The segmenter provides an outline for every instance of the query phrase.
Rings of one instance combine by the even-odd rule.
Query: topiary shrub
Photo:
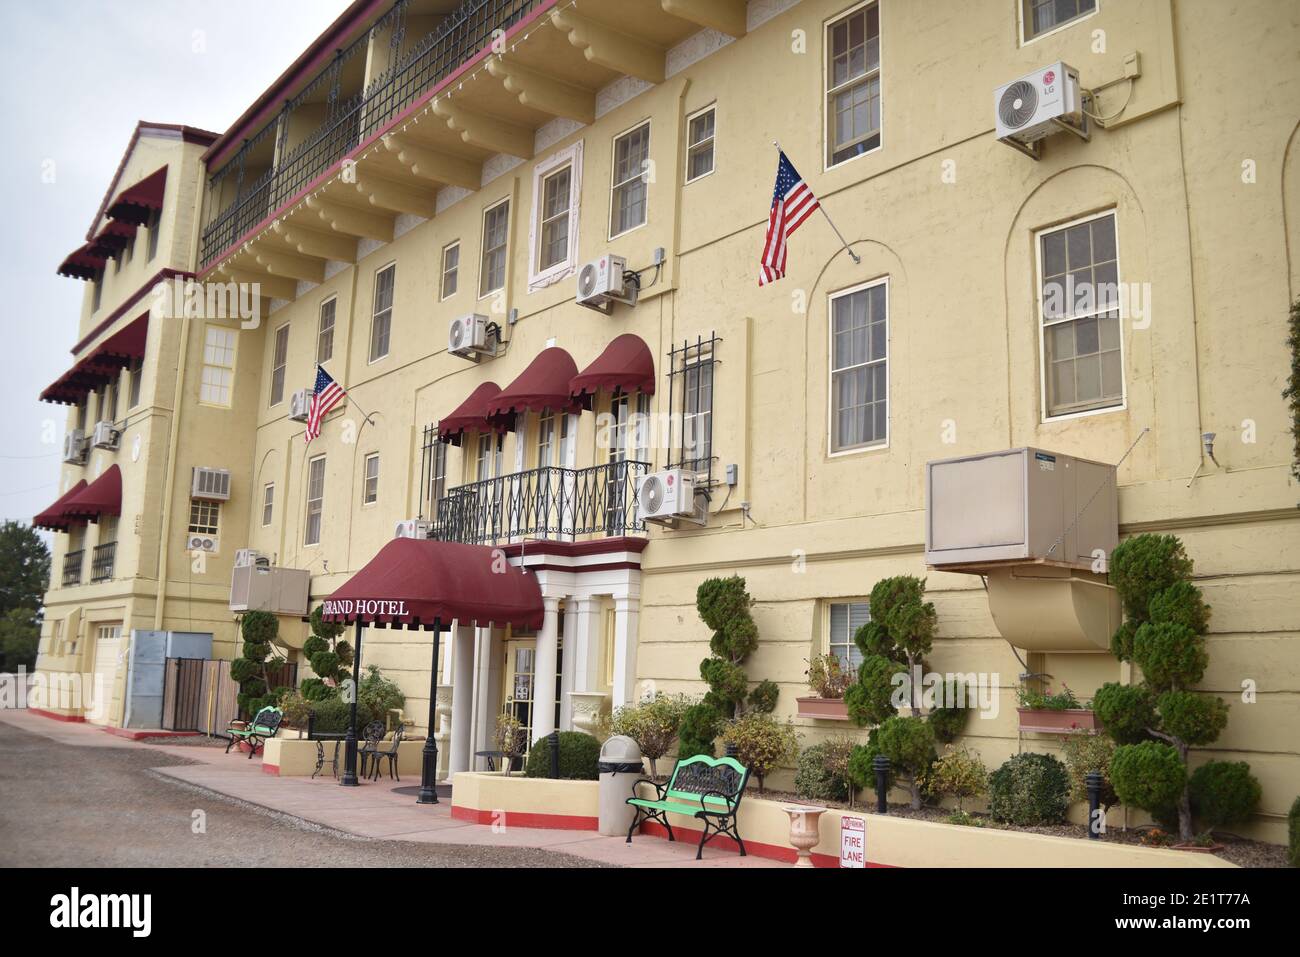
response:
[[[747,699],[750,710],[762,713],[770,713],[775,710],[779,695],[779,686],[773,681],[769,679],[764,679],[750,691]]]
[[[325,685],[320,678],[306,678],[300,683],[299,690],[308,701],[317,701],[333,695],[334,690]]]
[[[720,731],[721,719],[717,711],[709,704],[702,703],[688,707],[683,714],[678,733],[678,758],[683,759],[702,754],[711,757],[715,756],[715,741]]]
[[[330,650],[329,643],[321,637],[314,635],[310,635],[305,641],[302,650],[303,656],[309,661],[316,655]]]
[[[760,796],[763,792],[766,776],[776,769],[787,765],[794,760],[798,752],[798,735],[791,721],[779,722],[770,715],[759,712],[750,712],[730,722],[723,728],[723,736],[726,743],[735,747],[736,757],[758,779]]]
[[[929,782],[932,790],[937,794],[956,798],[959,812],[964,812],[964,799],[971,797],[978,797],[988,792],[988,772],[980,757],[966,748],[954,749],[950,744],[945,750],[945,754],[932,764]]]
[[[871,761],[877,753],[888,757],[891,763],[891,776],[903,780],[909,787],[911,808],[919,809],[922,803],[924,779],[932,763],[936,760],[934,731],[930,724],[920,717],[892,716],[881,724],[869,737],[865,755],[866,767],[874,783],[874,772],[871,768]]]
[[[1242,823],[1248,820],[1258,806],[1262,795],[1261,785],[1250,772],[1249,765],[1245,762],[1210,761],[1195,770],[1188,783],[1188,790],[1193,816],[1210,828]]]
[[[1168,817],[1185,791],[1187,780],[1186,768],[1176,749],[1170,745],[1156,741],[1148,741],[1135,745],[1125,745],[1117,748],[1110,765],[1110,778],[1120,801],[1152,811],[1153,816]]]
[[[794,787],[796,794],[806,800],[824,800],[843,801],[849,797],[849,784],[844,775],[833,770],[830,765],[833,747],[830,742],[823,742],[808,747],[801,752],[797,760]]]
[[[1069,802],[1070,781],[1066,766],[1052,755],[1027,752],[1012,756],[989,776],[990,815],[996,820],[1024,826],[1055,824],[1065,820]]]
[[[906,674],[906,666],[888,658],[877,655],[868,655],[859,666],[858,680],[845,691],[844,699],[848,717],[860,726],[878,725],[898,713],[891,700],[896,686],[893,679],[896,674]]]
[[[582,732],[562,731],[558,734],[559,746],[559,774],[561,779],[578,780],[597,780],[600,743],[594,736]],[[549,778],[551,771],[550,740],[544,736],[533,743],[529,752],[525,768],[525,776],[531,778]]]
[[[1292,867],[1300,867],[1300,796],[1297,796],[1291,807],[1288,816],[1289,859]]]
[[[706,579],[697,587],[696,606],[701,619],[713,632],[710,641],[711,655],[700,663],[700,675],[710,688],[703,701],[722,719],[732,719],[747,711],[769,713],[775,709],[780,688],[772,681],[763,681],[751,691],[742,663],[758,646],[758,631],[750,610],[754,600],[747,592],[744,577]]]

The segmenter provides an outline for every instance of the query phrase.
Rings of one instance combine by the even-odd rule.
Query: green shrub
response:
[[[1216,740],[1226,726],[1228,717],[1228,707],[1219,697],[1187,691],[1171,691],[1163,694],[1157,699],[1156,705],[1164,731],[1179,738],[1189,746],[1201,746]]]
[[[1188,791],[1193,816],[1211,828],[1242,823],[1249,819],[1259,804],[1262,794],[1261,784],[1250,772],[1249,765],[1245,762],[1210,761],[1198,768],[1188,780]]]
[[[339,672],[339,658],[337,654],[331,651],[320,651],[309,660],[310,666],[315,673],[322,678],[335,679]]]
[[[762,713],[770,713],[775,710],[779,695],[779,687],[773,680],[765,679],[753,688],[748,694],[748,703],[750,710]]]
[[[1092,771],[1102,774],[1102,786],[1100,792],[1100,804],[1106,807],[1116,804],[1118,799],[1110,782],[1110,764],[1116,748],[1115,741],[1105,734],[1092,734],[1083,730],[1076,730],[1067,735],[1063,744],[1063,753],[1071,787],[1070,796],[1073,801],[1087,802],[1086,775]]]
[[[1194,685],[1202,679],[1208,660],[1204,637],[1183,624],[1167,621],[1154,621],[1141,624],[1135,633],[1133,645],[1133,660],[1141,667],[1146,684],[1156,690],[1163,690]]]
[[[953,707],[935,708],[928,716],[928,720],[933,730],[935,738],[939,743],[952,743],[964,730],[969,718],[971,707]],[[968,703],[972,700],[969,694],[966,699]]]
[[[335,689],[329,687],[319,678],[306,678],[301,682],[299,690],[308,701],[317,701],[336,694]]]
[[[401,710],[405,704],[405,696],[396,683],[384,677],[377,666],[370,665],[361,679],[357,695],[359,715],[366,714],[366,721],[361,723],[362,727],[371,720],[378,720],[386,724],[390,710]]]
[[[990,814],[996,820],[1024,826],[1060,823],[1065,820],[1069,799],[1070,782],[1066,766],[1052,755],[1027,752],[1012,756],[991,774],[989,780]]]
[[[878,725],[898,713],[891,699],[895,690],[894,675],[901,673],[906,674],[907,666],[892,659],[876,654],[867,654],[859,666],[858,680],[846,690],[844,698],[848,716],[859,726]]]
[[[879,752],[869,740],[868,745],[858,745],[853,748],[848,761],[848,776],[853,787],[857,789],[868,788],[874,791],[876,786],[875,770],[872,763],[875,756]],[[887,777],[887,789],[893,785],[894,776],[892,770]],[[876,735],[873,730],[872,736]]]
[[[313,635],[306,639],[303,645],[302,652],[305,659],[309,661],[318,654],[330,650],[330,646],[328,642],[319,636]]]
[[[1161,742],[1147,741],[1139,744],[1123,745],[1117,748],[1111,762],[1110,773],[1112,784],[1120,800],[1126,804],[1164,815],[1177,806],[1187,782],[1186,769],[1176,749],[1172,746]]]
[[[1140,623],[1150,620],[1150,601],[1162,591],[1190,577],[1193,565],[1179,539],[1174,536],[1163,536],[1147,534],[1128,539],[1120,543],[1112,552],[1108,566],[1109,583],[1118,590],[1126,618]]]
[[[627,736],[636,741],[643,757],[649,760],[651,775],[658,778],[657,760],[669,751],[677,737],[684,714],[691,705],[691,699],[684,695],[667,695],[658,692],[654,697],[635,704],[617,708],[611,718],[609,728],[611,734]]]
[[[759,781],[759,794],[763,793],[766,776],[779,767],[785,766],[794,760],[798,752],[798,735],[791,721],[779,722],[768,713],[750,712],[728,723],[723,730],[723,736],[726,743],[735,747],[736,757]]]
[[[753,600],[746,590],[745,580],[738,575],[725,578],[713,578],[703,581],[697,588],[696,607],[702,621],[712,632],[709,644],[711,655],[700,663],[700,674],[710,688],[703,702],[713,709],[721,720],[739,716],[749,695],[749,682],[742,666],[743,661],[758,647],[758,631],[750,610]],[[773,711],[779,690],[774,683],[766,682],[755,689],[756,697],[750,698],[752,711]],[[702,746],[702,740],[695,740],[691,745]]]
[[[239,657],[232,660],[229,667],[230,678],[239,685],[260,673],[261,669],[257,663],[243,657]]]
[[[882,754],[890,759],[892,773],[908,783],[911,797],[911,806],[916,810],[921,807],[924,780],[931,764],[936,760],[934,730],[924,718],[912,716],[907,717],[895,716],[889,718],[873,731],[869,738],[867,748],[871,755]]]
[[[849,797],[849,785],[842,773],[837,773],[830,767],[832,746],[830,742],[824,742],[807,747],[799,754],[794,781],[794,790],[804,800],[824,800],[843,801]]]
[[[323,620],[323,604],[314,608],[310,614],[310,625],[312,633],[328,642],[332,642],[344,633],[347,626],[345,622],[327,622]]]
[[[1155,699],[1149,689],[1141,685],[1126,685],[1110,682],[1101,686],[1093,697],[1093,710],[1109,736],[1119,744],[1136,744],[1149,738],[1148,729],[1156,725]]]
[[[312,702],[303,695],[300,690],[291,691],[280,699],[279,706],[283,713],[282,723],[287,727],[299,729],[306,729],[312,710]]]
[[[244,614],[241,623],[241,635],[245,642],[256,644],[271,644],[278,635],[278,619],[274,614],[264,611],[249,611]]]
[[[718,735],[721,721],[718,711],[709,704],[702,703],[688,707],[683,714],[678,733],[678,758],[683,759],[702,754],[711,757],[715,755],[715,741]]]
[[[950,744],[945,750],[945,754],[932,764],[930,779],[931,788],[935,793],[956,798],[959,812],[964,810],[964,798],[977,797],[987,793],[988,779],[987,769],[978,755],[965,748],[954,749]]]
[[[314,731],[323,734],[341,734],[347,731],[349,724],[351,705],[338,696],[311,701],[311,711],[314,716],[313,725]],[[362,721],[359,712],[358,721],[358,737],[367,722]]]
[[[597,780],[600,743],[594,736],[582,732],[562,731],[558,734],[559,746],[559,774],[561,779],[580,780]],[[533,743],[528,755],[524,776],[532,778],[549,778],[551,773],[550,742],[547,737],[542,737]]]
[[[925,579],[913,576],[897,576],[880,580],[872,589],[869,601],[871,620],[858,629],[854,636],[855,643],[865,656],[879,656],[906,666],[904,670],[910,675],[913,667],[923,664],[924,656],[930,652],[937,623],[937,616],[933,604],[924,601]],[[873,677],[878,683],[884,676],[879,664],[870,672],[859,669],[859,683],[866,677]],[[910,688],[912,707],[918,707],[921,688]],[[872,695],[872,701],[879,701],[879,688]]]
[[[1289,859],[1292,867],[1300,867],[1300,796],[1297,796],[1291,807],[1288,816]]]

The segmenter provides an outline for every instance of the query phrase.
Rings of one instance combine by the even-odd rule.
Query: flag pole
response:
[[[364,421],[369,424],[374,424],[371,420],[372,418],[370,414],[365,412],[354,399],[351,392],[347,392],[347,399],[354,405],[363,416]]]
[[[844,250],[848,254],[855,264],[861,265],[861,260],[858,254],[853,251],[838,228],[830,218],[823,205],[818,201],[818,209],[821,211],[837,237],[840,241]],[[784,152],[779,142],[774,139],[772,142],[779,152]]]

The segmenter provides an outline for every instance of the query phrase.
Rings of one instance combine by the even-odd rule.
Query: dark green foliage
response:
[[[1218,697],[1186,691],[1172,691],[1161,695],[1156,702],[1162,729],[1190,746],[1201,746],[1215,741],[1226,726],[1228,718],[1228,706]]]
[[[369,665],[361,679],[357,694],[359,714],[367,715],[366,721],[377,720],[387,723],[388,711],[404,708],[405,696],[396,683],[382,676],[377,666]]]
[[[1149,608],[1152,598],[1171,586],[1190,577],[1193,565],[1178,537],[1144,534],[1122,541],[1112,553],[1108,568],[1110,584],[1118,590],[1126,618],[1139,624],[1150,619]]]
[[[1292,867],[1300,867],[1300,796],[1297,796],[1288,813],[1288,838],[1289,860]]]
[[[265,662],[271,654],[271,644],[264,642],[244,641],[242,645],[242,657],[252,662],[260,664]]]
[[[229,670],[231,679],[240,685],[261,672],[259,664],[243,657],[239,657],[231,661]]]
[[[1211,761],[1200,767],[1192,774],[1187,784],[1193,816],[1210,828],[1243,823],[1249,819],[1257,807],[1262,795],[1261,786],[1246,762]]]
[[[762,712],[774,710],[779,689],[773,682],[763,682],[756,691],[757,699],[750,697],[748,678],[742,666],[743,661],[757,648],[758,632],[750,610],[754,601],[746,590],[745,580],[737,575],[726,578],[712,578],[704,581],[697,587],[696,606],[701,619],[713,632],[710,641],[711,656],[701,661],[700,672],[710,689],[703,702],[715,711],[719,719],[730,719],[741,715],[748,698],[752,710]]]
[[[302,649],[303,657],[309,661],[319,653],[330,650],[330,645],[326,640],[316,635],[311,635],[305,641]]]
[[[339,656],[331,651],[323,651],[310,658],[310,664],[313,671],[322,678],[332,679],[337,677],[340,665]]]
[[[849,778],[856,789],[868,788],[875,790],[876,783],[874,767],[872,762],[879,750],[875,743],[876,733],[874,729],[870,734],[867,745],[859,745],[854,748],[850,756],[848,770]],[[895,784],[895,776],[891,770],[887,777],[887,789]]]
[[[748,702],[750,710],[761,713],[770,713],[775,710],[779,695],[779,686],[773,681],[766,679],[757,684],[749,693]]]
[[[1155,725],[1156,721],[1154,697],[1149,689],[1140,685],[1124,685],[1111,682],[1103,685],[1094,695],[1093,708],[1108,735],[1119,744],[1134,744],[1149,738],[1147,729]]]
[[[1287,386],[1282,393],[1282,397],[1287,399],[1292,418],[1293,450],[1292,475],[1300,481],[1300,299],[1297,299],[1290,307],[1287,343],[1290,351],[1290,359],[1291,367]]]
[[[600,743],[595,737],[581,732],[561,731],[558,736],[559,744],[559,773],[561,779],[597,780]],[[532,778],[549,778],[551,773],[550,744],[548,737],[542,737],[533,743],[528,755],[524,776]]]
[[[1139,623],[1132,620],[1125,620],[1117,629],[1111,638],[1110,645],[1111,653],[1118,659],[1122,661],[1131,660],[1133,653],[1133,642]]]
[[[720,732],[721,719],[718,712],[708,704],[702,703],[687,708],[682,718],[678,733],[678,758],[683,759],[700,754],[714,756],[714,742]]]
[[[278,635],[278,619],[273,613],[262,611],[249,611],[244,614],[241,623],[241,634],[245,642],[257,644],[270,644]]]
[[[345,668],[351,666],[353,662],[353,648],[349,642],[340,640],[335,643],[334,651],[338,656],[340,661],[340,665]]]
[[[715,657],[702,659],[700,666],[700,674],[715,695],[722,701],[734,705],[744,700],[748,689],[748,680],[744,669],[727,659]]]
[[[20,666],[34,670],[39,645],[44,593],[50,582],[50,552],[43,539],[31,526],[13,521],[4,521],[0,526],[0,670],[15,672]]]
[[[990,815],[996,820],[1024,826],[1060,823],[1065,820],[1069,802],[1070,782],[1067,769],[1061,761],[1051,755],[1027,752],[1011,757],[989,776]]]
[[[912,808],[920,808],[923,794],[924,777],[930,766],[936,758],[934,732],[929,722],[919,717],[892,716],[885,721],[869,736],[867,748],[873,756],[878,753],[890,758],[892,772],[909,785]]]
[[[337,695],[312,701],[312,709],[314,730],[319,733],[341,734],[347,732],[350,715],[350,704]],[[358,735],[364,727],[366,722],[362,720],[359,711],[358,722]]]
[[[878,725],[898,712],[891,700],[895,688],[893,678],[896,673],[906,673],[906,666],[879,654],[868,654],[859,667],[858,680],[846,690],[844,699],[849,717],[860,726]]]
[[[318,701],[331,696],[335,693],[333,689],[325,685],[321,678],[306,678],[301,682],[299,690],[308,701]]]
[[[312,633],[328,642],[332,642],[342,635],[347,627],[346,623],[340,622],[327,622],[323,620],[323,605],[315,607],[310,614],[310,625]]]
[[[1155,594],[1151,599],[1148,607],[1150,620],[1154,622],[1170,622],[1184,626],[1194,633],[1201,634],[1206,632],[1210,615],[1210,607],[1204,601],[1200,590],[1188,580],[1181,580],[1176,582],[1164,590]]]
[[[848,798],[848,785],[844,778],[834,773],[827,767],[828,747],[826,742],[805,748],[798,756],[794,781],[794,788],[798,796],[806,800],[829,800],[842,801]]]
[[[1161,621],[1144,623],[1135,632],[1132,658],[1141,668],[1146,682],[1153,690],[1160,691],[1179,688],[1186,688],[1199,682],[1208,663],[1208,658],[1203,637],[1182,624]]]
[[[936,739],[940,743],[949,743],[955,740],[964,730],[969,718],[970,707],[955,707],[937,708],[931,712],[928,717]],[[968,696],[967,702],[971,701]]]
[[[1167,815],[1178,803],[1187,784],[1186,768],[1176,748],[1163,742],[1147,741],[1139,744],[1119,746],[1111,762],[1110,775],[1113,787],[1120,800],[1126,804]]]
[[[925,579],[912,576],[897,576],[880,580],[873,588],[869,600],[871,620],[855,633],[855,642],[865,655],[879,655],[900,662],[914,663],[930,652],[937,618],[933,604],[924,601]]]

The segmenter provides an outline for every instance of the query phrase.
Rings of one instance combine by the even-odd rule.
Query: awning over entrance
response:
[[[33,527],[56,532],[67,531],[73,521],[65,517],[63,511],[66,505],[87,488],[87,482],[82,478],[51,505],[33,518],[32,523]]]
[[[53,403],[75,405],[83,401],[88,393],[114,378],[135,359],[142,359],[145,353],[149,318],[147,312],[104,340],[40,394],[41,400]]]
[[[484,382],[474,389],[468,398],[449,415],[442,418],[438,424],[438,439],[459,446],[464,433],[468,431],[495,431],[496,427],[488,418],[488,404],[501,392],[500,387],[493,382]]]
[[[432,628],[436,620],[446,629],[452,622],[505,625],[536,630],[542,626],[543,606],[540,589],[534,575],[508,565],[502,553],[489,547],[420,539],[398,538],[385,545],[376,556],[324,602],[323,619],[335,622],[352,622]]]
[[[653,357],[647,345],[640,337],[630,333],[617,336],[595,360],[569,382],[569,391],[572,398],[589,408],[592,398],[599,389],[613,392],[654,394],[655,388],[655,369]]]
[[[115,464],[106,469],[97,479],[63,504],[62,513],[65,519],[83,519],[96,522],[103,515],[121,515],[122,482],[120,468]]]
[[[568,352],[558,347],[550,347],[540,352],[518,377],[488,404],[488,415],[503,428],[513,430],[514,416],[527,411],[577,412],[582,406],[570,396],[569,382],[578,374],[576,364]]]
[[[113,219],[138,226],[145,225],[153,213],[162,210],[167,176],[167,167],[163,166],[147,177],[121,192],[108,208],[107,215]]]

